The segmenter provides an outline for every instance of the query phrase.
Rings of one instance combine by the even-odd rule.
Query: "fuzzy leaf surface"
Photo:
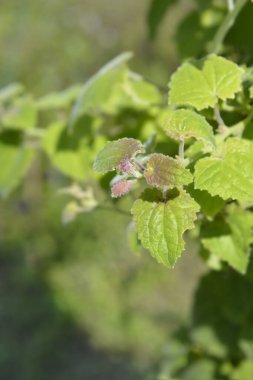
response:
[[[230,198],[242,201],[253,201],[253,144],[251,141],[235,138],[230,138],[224,142],[219,153],[220,155],[207,157],[199,160],[195,166],[195,171],[194,175],[195,181],[195,188],[202,190],[206,190],[213,196],[218,195],[225,200]]]
[[[97,155],[96,159],[94,163],[94,168],[97,172],[104,173],[117,169],[121,164],[125,162],[127,163],[132,157],[138,153],[144,152],[144,148],[139,141],[132,138],[124,138],[114,141],[108,142],[104,147]]]
[[[189,170],[185,169],[183,165],[178,161],[168,156],[157,153],[153,153],[147,163],[147,166],[144,175],[149,185],[155,187],[160,188],[165,190],[170,188],[183,186],[189,184],[192,180],[192,175]]]
[[[170,84],[170,88],[169,103],[176,105],[189,105],[194,107],[199,110],[214,106],[218,101],[220,99],[224,100],[234,98],[235,94],[241,89],[241,85],[243,70],[234,63],[224,58],[212,54],[203,60],[184,63],[175,73],[172,77]]]
[[[169,267],[173,267],[179,257],[184,249],[183,233],[187,230],[192,229],[196,218],[196,214],[199,210],[198,204],[184,191],[178,192],[173,194],[164,202],[154,197],[154,191],[149,189],[144,192],[141,198],[136,201],[133,206],[131,211],[133,215],[139,238],[144,248],[150,251],[152,256],[159,262]]]
[[[204,141],[208,143],[214,144],[214,139],[212,127],[210,125],[203,116],[200,115],[193,111],[185,109],[180,109],[176,110],[171,110],[165,111],[162,117],[161,124],[162,122],[162,127],[166,134],[171,138],[179,141],[183,139],[191,138],[192,137],[198,140]]]

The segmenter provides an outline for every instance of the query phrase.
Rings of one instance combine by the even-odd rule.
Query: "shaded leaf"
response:
[[[5,197],[18,186],[22,178],[23,178],[30,166],[34,157],[34,151],[31,149],[22,146],[22,142],[18,145],[14,143],[10,143],[4,139],[1,134],[0,141],[0,150],[1,154],[0,157],[1,166],[0,175],[0,195]]]
[[[207,218],[211,218],[211,219],[218,213],[222,210],[225,205],[225,201],[221,198],[218,196],[211,196],[207,191],[203,190],[200,190],[194,189],[192,185],[188,190],[190,194],[200,206],[202,211]]]
[[[203,246],[214,255],[226,262],[235,269],[241,273],[246,273],[249,260],[250,250],[250,245],[253,241],[253,219],[251,213],[240,208],[233,203],[228,209],[228,213],[226,220],[228,226],[230,230],[226,233],[220,235],[220,231],[218,231],[219,235],[203,239],[202,240]]]
[[[68,133],[67,126],[61,123],[52,123],[47,129],[42,143],[42,147],[49,157],[53,165],[64,174],[76,180],[84,180],[91,171],[92,164],[96,151],[96,143],[100,148],[100,141],[98,137],[94,143],[91,136],[91,132],[96,122],[90,117],[87,116],[82,119],[82,125],[78,125],[72,133]]]
[[[232,374],[231,379],[232,380],[252,380],[253,376],[253,364],[252,360],[243,360],[240,364],[234,371]]]

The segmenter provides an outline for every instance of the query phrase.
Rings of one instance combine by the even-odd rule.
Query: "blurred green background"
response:
[[[127,243],[126,232],[130,217],[103,210],[81,215],[72,223],[64,226],[61,221],[61,214],[66,200],[56,192],[59,184],[64,184],[64,180],[56,173],[49,173],[45,170],[43,161],[38,159],[22,186],[7,200],[1,200],[0,240],[0,378],[4,380],[38,380],[53,379],[58,380],[146,379],[159,360],[162,350],[170,335],[180,326],[188,321],[192,295],[203,268],[194,253],[194,247],[189,247],[190,255],[186,253],[175,270],[170,271],[159,265],[147,255],[133,253]],[[169,77],[179,62],[173,38],[175,27],[193,6],[189,0],[182,1],[172,8],[160,28],[158,38],[151,43],[148,37],[146,18],[149,0],[1,0],[0,9],[0,87],[15,81],[22,82],[33,94],[40,95],[50,91],[61,90],[73,84],[83,82],[107,61],[121,52],[131,50],[135,55],[130,67],[155,83],[166,85]]]

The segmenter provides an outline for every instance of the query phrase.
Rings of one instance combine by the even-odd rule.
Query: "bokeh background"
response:
[[[64,225],[60,217],[66,200],[57,193],[57,184],[63,180],[58,172],[47,175],[43,161],[37,160],[23,183],[8,200],[1,200],[0,243],[0,378],[4,380],[62,380],[147,379],[156,367],[171,335],[178,327],[188,323],[193,293],[199,278],[204,269],[195,252],[195,247],[190,247],[174,270],[170,271],[159,265],[147,255],[133,253],[127,241],[126,232],[130,218],[126,215],[115,214],[107,210],[80,215],[73,223]],[[174,37],[175,30],[183,18],[194,7],[190,0],[181,1],[172,7],[162,24],[155,40],[149,40],[147,25],[149,0],[0,0],[0,87],[12,82],[22,82],[33,94],[40,96],[51,91],[61,90],[76,83],[83,83],[104,64],[122,51],[133,51],[132,68],[154,83],[166,86],[170,75],[179,63],[179,56]]]

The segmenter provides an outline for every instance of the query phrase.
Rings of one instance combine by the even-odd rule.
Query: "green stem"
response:
[[[220,133],[224,133],[225,132],[227,128],[222,118],[219,110],[218,103],[216,103],[214,107],[214,110],[215,118],[218,124],[218,128]]]
[[[180,139],[179,146],[179,157],[182,162],[184,161],[184,139],[182,139],[181,141]]]
[[[218,54],[221,50],[222,44],[228,32],[234,24],[236,18],[241,10],[247,2],[249,0],[237,0],[236,4],[234,6],[233,10],[230,11],[224,19],[219,28],[214,38],[209,50],[210,53]]]

